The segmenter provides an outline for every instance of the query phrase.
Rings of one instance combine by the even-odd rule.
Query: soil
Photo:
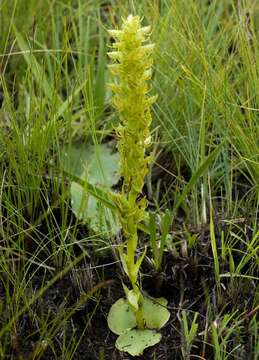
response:
[[[211,318],[217,324],[227,315],[236,310],[241,317],[242,333],[239,337],[239,329],[228,338],[227,351],[231,352],[236,346],[240,347],[233,356],[229,355],[228,359],[248,359],[246,354],[253,354],[254,348],[246,316],[254,307],[253,301],[255,297],[256,285],[254,280],[235,278],[237,279],[222,278],[219,285],[215,280],[213,255],[211,250],[209,229],[207,225],[199,228],[188,228],[189,234],[197,234],[197,243],[191,250],[184,246],[177,248],[177,254],[169,251],[165,254],[160,273],[155,273],[149,261],[153,254],[148,254],[142,265],[141,273],[142,289],[146,296],[158,297],[163,296],[168,300],[168,308],[172,314],[170,320],[162,330],[162,340],[158,345],[145,350],[143,356],[135,359],[151,360],[156,359],[166,360],[191,359],[215,359],[211,341]],[[72,358],[76,360],[106,360],[126,360],[134,358],[127,354],[117,351],[115,347],[116,336],[109,329],[107,323],[107,315],[112,304],[119,298],[124,296],[121,284],[122,280],[127,284],[127,279],[122,279],[123,273],[119,264],[111,253],[107,252],[97,256],[96,249],[87,247],[88,257],[81,261],[74,270],[70,271],[45,292],[39,299],[32,304],[29,311],[20,316],[15,325],[16,332],[12,334],[10,344],[5,353],[5,359],[26,360],[40,359],[47,360],[62,359],[61,349],[64,338],[66,343],[75,338],[78,344]],[[193,344],[190,357],[183,353],[185,346],[182,332],[180,315],[182,310],[186,310],[189,319],[193,319],[194,313],[198,312],[198,335]],[[47,271],[35,265],[34,274],[27,292],[32,295],[55,276],[55,272]],[[185,235],[182,224],[184,219],[179,215],[174,224],[174,236],[184,244]],[[217,217],[215,221],[216,238],[220,249],[220,237],[221,231],[228,233],[227,225]],[[9,309],[5,298],[6,284],[0,283],[0,299],[3,309],[0,319],[5,316],[5,309]],[[37,322],[37,317],[47,319],[46,335],[42,335]],[[85,225],[77,225],[79,238],[86,238],[88,234]],[[243,219],[238,228],[242,227],[248,240],[253,235]],[[221,273],[229,272],[229,262],[220,259]],[[32,254],[36,251],[35,245],[29,240],[25,244],[27,252]],[[37,229],[48,235],[48,227],[43,220]],[[62,219],[58,209],[52,211],[57,223],[61,223]],[[76,245],[73,250],[76,257],[81,255],[81,248]],[[72,315],[65,319],[65,314],[72,309]],[[235,251],[235,262],[239,261],[239,255]],[[88,293],[92,294],[84,301],[80,301]],[[244,251],[244,245],[240,242],[240,250]],[[142,237],[143,246],[148,239]],[[47,340],[47,334],[51,334],[51,341]],[[9,281],[9,293],[12,294],[12,289]],[[53,319],[56,326],[50,327]],[[73,213],[69,217],[73,223]],[[47,261],[42,254],[42,261]],[[253,276],[259,276],[258,271]]]
[[[98,285],[99,289],[89,300],[82,304],[57,332],[51,343],[44,348],[41,356],[35,356],[42,341],[36,327],[35,316],[49,313],[49,324],[51,318],[55,318],[63,309],[69,309],[79,300],[83,293],[70,273],[64,277],[47,290],[41,298],[33,304],[29,312],[22,316],[17,323],[17,333],[12,335],[12,344],[6,359],[39,359],[47,360],[60,359],[60,344],[65,332],[67,340],[76,336],[77,340],[82,334],[82,338],[72,358],[76,360],[114,359],[134,359],[130,355],[118,352],[115,348],[116,335],[112,334],[107,325],[106,317],[111,306],[118,298],[123,296],[120,277],[121,271],[118,265],[112,265],[100,271],[85,269],[86,264],[82,262],[77,268],[79,275],[83,278],[82,283],[86,292]],[[146,349],[141,359],[171,359],[184,359],[181,351],[183,344],[179,314],[180,310],[185,309],[192,314],[199,312],[199,335],[192,348],[192,358],[207,359],[214,359],[213,350],[210,345],[203,346],[205,328],[208,309],[216,314],[227,314],[236,307],[241,313],[252,308],[252,300],[256,290],[253,281],[237,281],[234,285],[227,279],[222,281],[219,290],[215,282],[213,261],[207,250],[206,241],[210,238],[204,233],[203,238],[203,243],[185,257],[181,256],[177,259],[168,253],[163,264],[162,272],[155,274],[147,261],[143,266],[142,283],[143,291],[151,296],[165,296],[168,300],[168,307],[171,313],[171,319],[162,330],[162,341],[153,348]],[[245,333],[244,326],[240,348],[240,360],[247,353],[253,354],[253,345],[249,337],[249,329]],[[43,281],[47,281],[46,276],[43,272],[34,275],[32,287],[35,291],[40,288]],[[235,347],[240,339],[229,338],[229,351]],[[112,263],[114,258],[105,258],[106,263]],[[207,343],[210,343],[210,339],[206,338]],[[1,293],[3,300],[3,287]],[[56,355],[53,354],[53,347]]]

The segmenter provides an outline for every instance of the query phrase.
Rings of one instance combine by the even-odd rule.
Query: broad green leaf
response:
[[[152,329],[160,329],[166,324],[170,317],[170,313],[167,308],[167,300],[164,298],[160,298],[144,297],[143,308],[143,316],[145,320],[146,326],[147,328]]]
[[[99,201],[109,209],[116,213],[118,212],[117,206],[116,205],[112,200],[110,194],[110,190],[105,190],[91,184],[87,181],[78,176],[73,174],[70,172],[63,169],[63,174],[67,176],[71,179],[71,181],[75,182],[83,187],[87,193],[92,196],[97,200]]]
[[[112,153],[110,148],[106,144],[98,145],[77,144],[65,148],[62,154],[62,161],[64,170],[83,180],[87,179],[88,183],[98,189],[111,190],[111,187],[119,181],[118,168],[119,155],[116,153]],[[89,186],[85,187],[80,183],[72,181],[71,186],[71,200],[73,212],[81,220],[85,221],[94,232],[114,235],[118,232],[120,228],[118,220],[114,217],[113,212],[103,204],[102,199],[98,199],[98,196],[90,196]]]
[[[89,227],[93,232],[98,233],[102,233],[102,235],[116,235],[120,229],[118,222],[111,211],[103,206],[101,202],[90,196],[86,189],[77,183],[72,181],[71,186],[71,199],[72,209],[77,218],[87,223]]]
[[[119,179],[118,169],[119,155],[118,153],[112,153],[112,149],[106,144],[94,145],[79,143],[81,144],[66,146],[62,153],[62,162],[64,169],[69,173],[71,173],[87,181],[93,185],[97,185],[104,188],[109,188],[117,183]]]
[[[100,188],[91,184],[87,181],[76,175],[72,173],[68,170],[63,168],[62,170],[64,175],[68,176],[71,180],[81,185],[88,193],[99,201],[114,213],[117,214],[119,213],[119,210],[110,193],[111,191],[106,189]],[[139,223],[138,225],[138,229],[148,234],[150,233],[148,227],[144,224],[146,223]],[[147,218],[148,220],[148,215]]]
[[[145,330],[137,329],[132,329],[124,333],[119,336],[116,342],[116,347],[119,351],[126,352],[133,356],[137,356],[142,355],[143,351],[147,348],[156,344],[160,342],[161,338],[161,334],[156,332],[153,330],[143,329]]]
[[[134,314],[130,307],[129,303],[123,298],[121,298],[115,302],[112,306],[109,312],[108,317],[108,325],[111,331],[116,334],[119,335],[123,334],[124,332],[133,328],[137,325],[136,323],[136,319]]]

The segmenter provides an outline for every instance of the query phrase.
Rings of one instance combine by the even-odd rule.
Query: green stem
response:
[[[137,194],[133,191],[131,190],[128,195],[128,199],[130,211],[130,215],[128,216],[127,227],[127,231],[129,235],[127,241],[127,257],[128,261],[129,277],[133,288],[137,280],[134,272],[135,264],[135,257],[137,246],[138,241],[137,228],[138,223],[135,218],[134,213],[135,211]]]
[[[143,310],[143,302],[144,300],[142,294],[140,294],[139,299],[139,304],[138,302],[139,307],[135,314],[137,323],[137,327],[140,329],[144,329],[145,328],[145,324]],[[138,287],[138,290],[136,291],[140,292]]]
[[[143,307],[144,299],[139,287],[139,284],[136,282],[133,286],[133,291],[135,295],[138,299],[138,306],[137,308],[130,303],[129,304],[132,310],[135,315],[136,322],[139,329],[144,329],[145,327],[145,323],[143,311]],[[126,287],[126,297],[127,295],[128,290]]]
[[[150,27],[141,27],[141,21],[139,17],[130,15],[124,22],[121,30],[114,30],[110,31],[110,35],[116,40],[113,45],[114,51],[107,53],[114,62],[110,67],[112,72],[120,81],[110,85],[113,92],[114,92],[113,103],[119,114],[121,121],[117,129],[118,139],[118,150],[121,156],[120,171],[123,178],[123,183],[121,196],[118,200],[121,211],[120,218],[127,244],[126,254],[123,252],[123,261],[126,262],[125,270],[129,277],[133,290],[137,296],[139,304],[138,309],[135,313],[137,321],[138,328],[145,328],[143,316],[143,297],[140,292],[138,280],[138,273],[143,257],[135,261],[138,239],[137,229],[139,225],[145,218],[145,214],[146,202],[141,200],[138,204],[138,196],[142,191],[145,177],[148,171],[148,165],[149,159],[145,154],[150,141],[151,106],[157,97],[148,97],[149,89],[148,82],[151,78],[152,52],[154,48],[154,44],[147,44],[150,32]]]

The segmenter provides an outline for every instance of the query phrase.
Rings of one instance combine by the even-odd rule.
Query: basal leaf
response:
[[[93,145],[80,143],[80,144],[66,146],[62,153],[62,164],[65,170],[68,172],[78,176],[84,180],[87,179],[88,182],[93,185],[99,185],[100,187],[109,188],[116,184],[119,180],[118,167],[119,157],[118,153],[112,153],[112,149],[106,144]]]
[[[121,298],[115,302],[112,306],[109,312],[108,317],[108,325],[111,331],[116,334],[119,335],[123,334],[124,332],[133,328],[136,326],[136,319],[134,314],[128,302],[123,298]]]
[[[143,329],[145,330],[137,329],[132,329],[124,333],[119,336],[116,342],[116,347],[119,351],[126,352],[133,356],[137,356],[142,355],[143,351],[147,348],[156,344],[161,340],[161,334],[153,330]]]
[[[147,328],[152,329],[160,329],[166,324],[170,317],[170,313],[167,308],[167,300],[164,298],[160,298],[144,297],[143,308],[143,314]]]
[[[105,144],[97,145],[81,144],[66,146],[62,154],[62,161],[63,167],[66,172],[78,177],[99,189],[107,190],[111,190],[111,187],[117,183],[119,179],[118,171],[118,163],[119,157],[117,153],[112,153],[111,149]],[[117,219],[111,210],[106,207],[96,196],[91,196],[87,189],[77,182],[71,182],[71,202],[73,211],[77,217],[87,223],[90,229],[96,233],[100,233],[114,235],[119,231],[120,227]]]

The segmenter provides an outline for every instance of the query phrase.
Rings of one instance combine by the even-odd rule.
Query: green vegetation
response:
[[[2,0],[0,6],[0,248],[0,359],[81,359],[132,358],[114,348],[116,337],[108,328],[107,319],[110,307],[125,295],[121,283],[127,288],[136,287],[143,298],[149,299],[146,305],[149,313],[155,298],[166,297],[170,319],[160,331],[162,336],[152,330],[142,339],[137,336],[137,329],[132,330],[137,353],[141,352],[141,340],[150,346],[143,353],[143,359],[257,359],[259,355],[258,313],[259,245],[258,213],[259,209],[259,4],[249,0],[154,0],[148,1],[52,0]],[[114,45],[107,30],[121,28],[122,22],[130,14],[139,15],[143,26],[151,26],[151,41],[156,44],[153,55],[152,93],[159,95],[152,107],[151,143],[145,151],[149,156],[148,169],[142,167],[143,174],[135,170],[134,180],[142,179],[134,194],[134,205],[146,199],[143,216],[133,225],[138,241],[132,253],[134,264],[141,259],[137,282],[129,281],[119,255],[126,256],[121,248],[126,239],[117,220],[120,216],[116,201],[121,192],[128,199],[130,181],[118,177],[126,171],[118,170],[117,137],[114,130],[122,119],[112,106],[112,89],[106,85],[114,81],[108,66],[110,60],[107,55]],[[128,334],[124,333],[117,345],[121,350],[130,350],[124,347]],[[131,159],[127,148],[125,160]],[[132,164],[137,167],[141,157]]]
[[[154,44],[146,44],[151,29],[150,26],[142,27],[139,16],[130,15],[124,20],[122,30],[110,30],[110,34],[116,41],[112,46],[118,50],[107,53],[116,62],[110,66],[114,75],[118,76],[120,83],[109,84],[114,93],[113,103],[120,115],[121,123],[117,128],[118,150],[120,157],[120,174],[123,179],[121,194],[113,194],[112,197],[117,208],[125,242],[126,252],[124,250],[124,244],[119,245],[119,255],[125,273],[129,278],[132,289],[130,289],[123,283],[126,300],[120,299],[112,306],[108,316],[108,323],[111,330],[120,335],[116,342],[116,346],[119,350],[128,352],[132,355],[142,354],[144,349],[155,344],[160,341],[161,335],[149,329],[159,329],[166,324],[170,317],[170,313],[166,308],[167,302],[164,298],[151,300],[147,297],[142,295],[139,279],[141,266],[146,254],[146,247],[136,261],[138,242],[138,227],[140,223],[145,221],[147,204],[146,198],[138,199],[142,192],[150,158],[146,155],[146,151],[151,142],[150,127],[152,118],[150,109],[157,96],[148,97],[149,88],[147,82],[152,76],[151,66]],[[118,331],[117,322],[125,321]]]

